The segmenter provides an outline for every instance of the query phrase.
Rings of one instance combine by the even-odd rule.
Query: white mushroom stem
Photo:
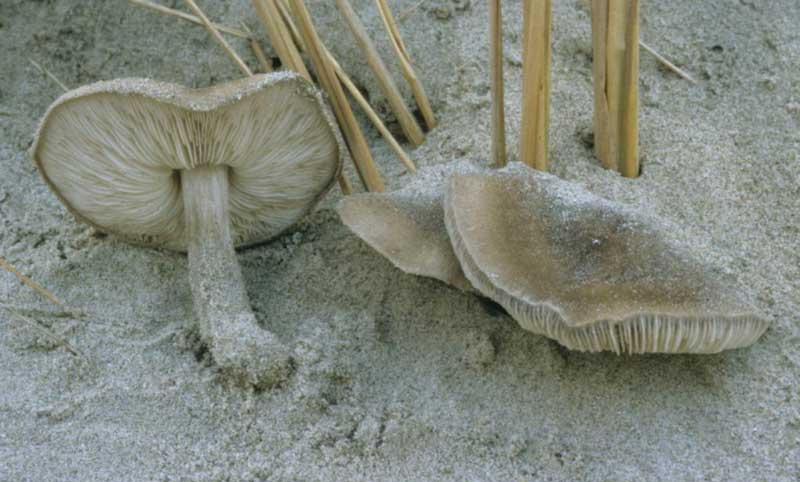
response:
[[[181,171],[181,177],[187,238],[190,282],[201,337],[208,346],[215,361],[222,369],[235,375],[242,382],[259,387],[273,385],[287,378],[290,365],[288,351],[273,334],[260,328],[251,309],[249,299],[245,290],[241,270],[237,260],[231,233],[228,190],[228,168],[224,166],[209,166]]]

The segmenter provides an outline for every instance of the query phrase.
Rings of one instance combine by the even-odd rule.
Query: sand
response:
[[[494,305],[433,280],[403,274],[344,227],[332,209],[341,194],[334,192],[294,231],[269,244],[242,251],[239,257],[257,318],[292,348],[296,369],[285,386],[256,393],[228,386],[196,345],[186,259],[180,254],[130,246],[77,223],[51,194],[33,168],[28,152],[38,120],[61,90],[26,61],[37,60],[70,86],[133,75],[201,87],[240,76],[237,69],[202,29],[130,6],[122,0],[1,1],[0,21],[0,255],[86,313],[83,318],[54,316],[54,308],[7,273],[0,273],[0,304],[13,306],[66,338],[84,357],[73,356],[0,309],[0,481],[246,481],[427,481],[650,481],[797,481],[800,477],[800,163],[800,33],[800,5],[794,0],[755,2],[645,2],[641,38],[698,78],[697,86],[680,79],[643,53],[641,126],[642,178],[629,181],[600,168],[591,153],[591,60],[589,16],[580,0],[558,1],[554,11],[551,143],[552,172],[607,198],[654,212],[683,228],[676,235],[732,274],[773,324],[753,347],[711,356],[622,356],[568,352],[549,340],[526,332]],[[441,123],[411,155],[420,166],[489,156],[488,10],[481,1],[427,0],[400,24]],[[308,2],[324,39],[383,114],[388,106],[331,1]],[[516,152],[520,98],[520,2],[506,2],[507,103],[509,146]],[[410,179],[376,132],[361,120],[387,184],[396,189]],[[203,3],[211,17],[233,26],[243,19],[254,31],[263,32],[247,0]],[[386,60],[391,52],[372,1],[353,1]],[[418,0],[391,1],[397,14],[417,4]],[[242,41],[232,42],[252,66],[258,65]]]

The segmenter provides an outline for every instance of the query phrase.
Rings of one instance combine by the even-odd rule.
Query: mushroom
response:
[[[499,171],[451,175],[446,187],[444,203],[445,221],[452,245],[468,280],[485,295],[499,303],[527,330],[553,338],[568,348],[585,351],[611,350],[620,353],[714,353],[751,344],[767,330],[767,320],[743,299],[732,278],[693,256],[687,247],[672,239],[670,226],[653,217],[593,195],[575,185],[516,163]]]
[[[466,162],[440,165],[422,169],[407,186],[398,191],[387,193],[365,193],[348,196],[339,202],[337,210],[344,224],[374,249],[387,258],[398,268],[407,273],[434,278],[457,287],[464,291],[474,291],[472,285],[466,280],[458,260],[454,253],[445,227],[442,203],[444,182],[456,167],[464,172],[476,172],[480,168]]]
[[[311,84],[294,74],[284,72],[252,77],[209,88],[196,90],[142,79],[126,79],[95,83],[65,94],[51,106],[42,121],[33,148],[33,160],[48,185],[73,215],[101,231],[110,232],[136,244],[188,252],[190,282],[200,335],[220,369],[241,382],[258,387],[272,386],[289,376],[290,352],[272,333],[260,328],[252,312],[234,248],[264,242],[279,235],[307,214],[332,185],[341,167],[339,142],[320,97]]]
[[[674,229],[659,219],[590,194],[574,184],[515,163],[499,171],[484,171],[469,161],[422,168],[416,180],[397,192],[358,194],[341,200],[337,209],[343,221],[351,230],[405,272],[435,278],[468,291],[475,291],[501,304],[525,329],[554,339],[571,349],[590,351],[610,350],[620,353],[710,353],[751,344],[768,328],[766,319],[742,299],[733,279],[693,255],[690,248],[670,237]]]

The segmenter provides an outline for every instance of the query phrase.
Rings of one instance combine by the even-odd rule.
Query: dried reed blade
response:
[[[639,172],[638,151],[638,87],[639,53],[638,0],[594,0],[592,5],[594,49],[595,107],[595,151],[605,167],[618,170],[624,177],[637,177]]]
[[[307,80],[311,81],[311,77],[286,25],[282,20],[279,8],[275,0],[252,0],[255,9],[266,29],[272,45],[281,61],[284,68],[297,72]]]
[[[388,129],[377,114],[372,108],[366,99],[346,73],[335,58],[326,49],[326,53],[330,62],[331,62],[338,77],[351,95],[356,101],[390,146],[400,160],[411,173],[416,173],[416,167],[413,162]]]
[[[33,66],[46,75],[49,79],[55,83],[65,92],[69,91],[69,88],[59,79],[51,72],[45,68],[37,62],[29,58],[27,59]]]
[[[131,3],[158,12],[185,20],[198,25],[204,25],[201,19],[193,15],[161,5],[145,0],[127,0]],[[222,32],[246,39],[250,39],[251,35],[247,32],[236,28],[230,27],[216,23],[214,23],[215,28]]]
[[[520,160],[525,163],[541,171],[548,171],[548,143],[550,88],[551,40],[552,0],[530,0],[525,2],[524,11],[524,21],[523,86],[522,117],[520,139]]]
[[[609,128],[610,124],[609,103],[606,88],[607,75],[606,70],[606,47],[608,23],[608,0],[592,0],[591,7],[593,55],[593,71],[594,105],[593,121],[594,129],[594,153],[606,169],[617,170],[617,159],[610,154],[610,146],[611,142]]]
[[[12,274],[23,284],[29,287],[48,300],[59,307],[64,311],[71,314],[72,316],[79,317],[82,315],[82,310],[69,306],[60,299],[54,294],[43,286],[21,272],[14,266],[3,258],[0,256],[0,267]]]
[[[394,17],[386,0],[376,0],[382,20],[387,31],[393,47],[398,57],[402,71],[411,88],[417,104],[429,129],[435,128],[437,124],[436,118],[424,88],[416,73]]]
[[[307,50],[303,39],[300,35],[298,30],[291,16],[287,2],[289,0],[278,0],[276,3],[278,8],[285,23],[288,27],[295,44],[301,53]]]
[[[35,320],[24,315],[10,308],[4,307],[12,317],[28,325],[44,337],[49,339],[58,346],[62,347],[71,354],[85,360],[86,356],[80,351],[73,346],[64,338]]]
[[[360,91],[330,51],[322,44],[322,49],[326,57],[330,62],[338,78],[350,94],[356,101],[370,120],[390,146],[398,158],[411,173],[416,173],[416,167],[413,162],[391,133]],[[285,10],[285,6],[280,1],[277,6],[281,7],[283,18],[290,31],[297,35],[295,38],[295,43],[300,43],[299,33],[289,12]],[[305,51],[305,47],[301,50]]]
[[[269,32],[274,32],[274,35],[280,39],[285,58],[281,58],[285,65],[292,65],[297,69],[302,69],[307,80],[311,81],[310,75],[300,55],[300,51],[306,51],[304,42],[297,29],[286,5],[281,0],[266,0],[270,4],[264,3],[264,10],[260,15],[264,18],[263,14],[273,12],[277,9],[279,17],[269,17],[269,23],[264,22]],[[352,194],[353,190],[349,179],[345,176],[344,172],[340,172],[336,179],[344,196]],[[340,123],[339,128],[343,133],[343,129]],[[261,0],[253,0],[256,2]]]
[[[325,49],[314,27],[303,0],[292,0],[291,5],[294,16],[297,20],[300,34],[303,39],[310,57],[315,68],[320,85],[327,93],[362,182],[369,191],[379,192],[385,189],[384,184],[378,171],[358,123],[346,98],[341,85],[330,62],[324,53]]]
[[[337,177],[337,181],[344,196],[350,196],[353,192],[352,186],[348,178],[341,171]]]
[[[490,16],[491,80],[492,108],[492,148],[494,164],[497,167],[503,167],[507,164],[506,152],[504,99],[503,48],[502,12],[501,0],[489,0]]]
[[[223,48],[234,61],[244,74],[251,77],[253,74],[249,68],[232,48],[205,14],[195,2],[194,0],[184,0],[187,5],[191,8],[212,36]]]
[[[621,100],[622,104],[620,152],[620,171],[624,177],[633,178],[638,177],[640,170],[638,146],[639,138],[638,120],[639,104],[639,0],[631,0],[627,17],[626,42],[623,91],[625,95]]]
[[[0,267],[4,268],[4,269],[17,277],[20,282],[26,285],[56,305],[62,308],[66,308],[66,304],[55,295],[41,285],[22,273],[15,267],[0,256]]]
[[[697,81],[689,74],[683,70],[678,67],[673,63],[654,49],[646,44],[640,40],[638,45],[647,52],[653,56],[661,63],[670,70],[680,77],[694,84],[697,84]]]
[[[609,108],[609,153],[618,170],[621,168],[620,163],[622,100],[624,79],[626,15],[628,0],[608,0],[607,34],[605,58],[606,64],[606,92]]]
[[[75,311],[66,311],[62,309],[54,311],[35,307],[14,305],[7,303],[0,303],[0,309],[11,310],[30,317],[37,316],[56,318],[81,318],[84,313],[79,313],[80,316],[76,316]]]
[[[397,17],[397,22],[401,23],[407,18],[415,12],[418,8],[424,4],[428,0],[420,0],[418,2],[399,14]]]
[[[254,37],[250,41],[250,45],[251,49],[259,62],[263,73],[269,73],[274,71],[273,66],[271,61],[267,58],[258,42]]]
[[[247,33],[251,35],[249,42],[251,48],[261,67],[262,72],[268,73],[273,71],[273,66],[271,61],[267,58],[262,49],[258,41],[252,34],[252,33],[243,20],[241,23],[242,27]]]
[[[421,145],[425,139],[425,135],[406,105],[399,90],[362,22],[348,0],[336,0],[340,12],[350,29],[375,76],[382,91],[386,97],[392,110],[396,117],[400,126],[411,145],[415,147]]]

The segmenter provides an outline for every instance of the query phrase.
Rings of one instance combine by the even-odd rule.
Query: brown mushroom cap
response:
[[[142,79],[126,79],[95,83],[67,93],[54,103],[43,119],[33,147],[33,159],[47,183],[75,216],[101,230],[114,233],[136,243],[186,250],[187,241],[179,172],[203,166],[228,166],[230,213],[233,241],[237,246],[263,242],[281,233],[310,210],[333,183],[340,167],[339,144],[331,120],[315,88],[295,74],[285,72],[256,76],[205,89],[194,89]]]
[[[347,196],[338,203],[337,210],[344,224],[369,245],[388,259],[397,267],[407,273],[434,278],[457,287],[465,291],[475,291],[465,277],[451,245],[444,222],[444,215],[442,206],[444,182],[455,169],[465,172],[477,172],[479,168],[470,163],[450,163],[421,169],[410,183],[401,190],[388,193],[366,193]]]
[[[444,209],[448,234],[468,280],[481,292],[501,304],[525,329],[553,338],[568,348],[589,351],[692,353],[711,353],[752,344],[766,329],[768,322],[740,297],[733,280],[692,256],[686,247],[671,240],[667,224],[632,209],[598,197],[553,176],[514,163],[503,170],[487,173],[453,174],[446,186]]]

